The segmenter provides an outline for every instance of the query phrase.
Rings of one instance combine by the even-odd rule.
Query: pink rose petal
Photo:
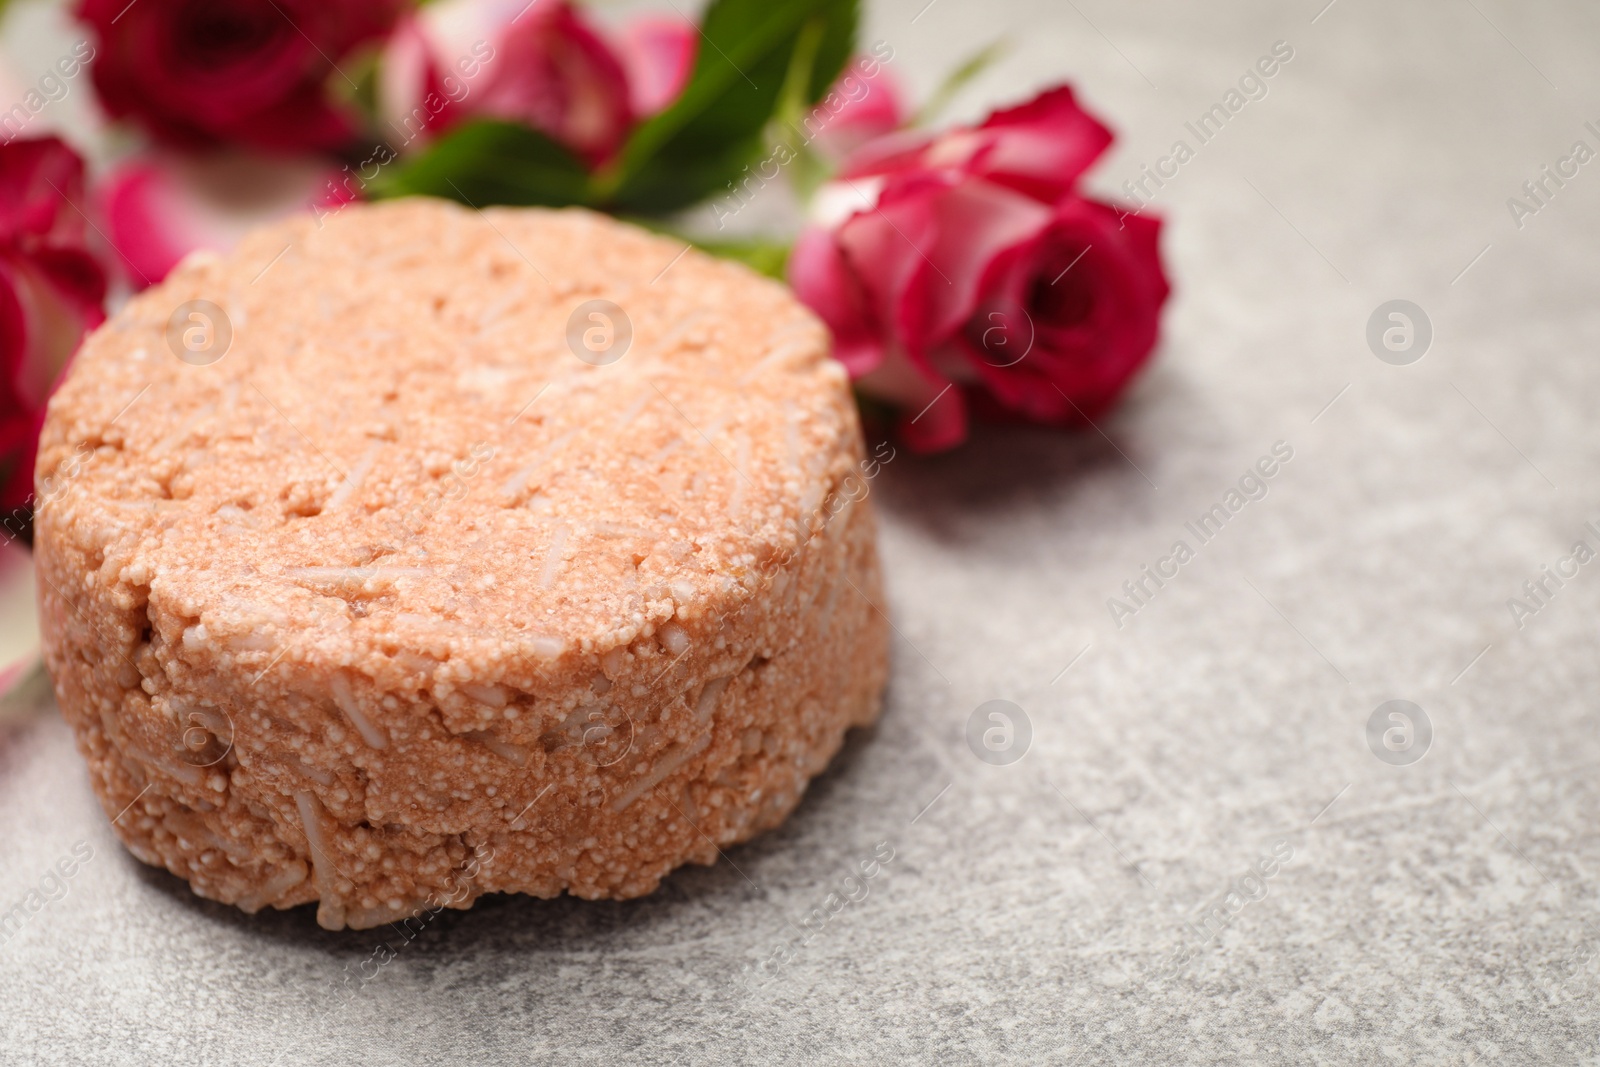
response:
[[[936,136],[909,134],[869,143],[848,160],[843,175],[848,178],[901,173],[918,169],[951,171],[990,180],[1049,203],[1067,194],[1081,175],[1113,141],[1110,130],[1078,106],[1071,89],[1061,85],[1024,104],[996,113],[978,127],[959,127]]]
[[[238,155],[184,156],[155,155],[135,158],[114,169],[103,181],[99,193],[109,237],[129,282],[139,288],[161,281],[184,256],[200,248],[220,252],[230,250],[245,233],[263,224],[315,206],[339,202],[350,195],[343,173],[314,160],[289,161]]]
[[[618,55],[626,71],[633,111],[640,116],[649,116],[663,109],[676,99],[688,81],[694,65],[700,40],[696,27],[686,19],[668,16],[645,15],[634,18],[624,25],[617,41]]]

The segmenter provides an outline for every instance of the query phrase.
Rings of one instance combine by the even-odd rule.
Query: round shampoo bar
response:
[[[187,879],[198,894],[252,911],[316,901],[322,926],[366,928],[495,892],[627,899],[651,892],[680,863],[714,863],[719,849],[780,823],[853,726],[873,721],[886,677],[888,642],[862,438],[846,376],[820,323],[774,281],[583,210],[470,210],[420,198],[300,218],[254,234],[228,257],[192,255],[163,283],[139,295],[89,338],[48,410],[37,470],[36,552],[46,664],[113,829],[136,857]]]

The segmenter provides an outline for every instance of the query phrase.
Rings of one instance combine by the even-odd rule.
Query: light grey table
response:
[[[1534,613],[1516,619],[1506,603],[1600,524],[1600,300],[1600,162],[1589,163],[1518,224],[1506,202],[1580,140],[1599,150],[1598,12],[1592,5],[1473,0],[1117,5],[1106,0],[874,1],[868,38],[892,42],[897,70],[923,92],[967,50],[1004,31],[1016,49],[961,98],[967,115],[1066,74],[1124,136],[1096,178],[1107,190],[1140,176],[1279,39],[1295,58],[1157,193],[1177,290],[1160,359],[1101,432],[988,431],[956,456],[895,460],[875,483],[897,640],[888,709],[876,730],[857,734],[785,827],[631,905],[499,898],[437,919],[411,944],[383,931],[326,934],[305,910],[250,918],[191,896],[182,882],[134,862],[112,840],[64,727],[49,709],[8,722],[0,747],[0,905],[8,907],[81,840],[95,852],[55,901],[0,950],[0,1061],[26,1063],[932,1062],[1469,1064],[1594,1062],[1600,1045],[1596,697],[1600,562],[1584,566]],[[980,762],[964,740],[970,714],[992,698],[1016,702],[1032,724],[1027,754],[1006,767]],[[1415,302],[1431,322],[1431,347],[1409,366],[1379,361],[1365,337],[1374,309],[1395,298]],[[1269,487],[1202,547],[1185,530],[1279,440],[1294,450]],[[1183,538],[1196,556],[1119,629],[1105,603]],[[798,926],[883,841],[894,855],[859,899],[803,937]],[[1432,727],[1399,753],[1367,740],[1374,709],[1393,698],[1415,702]]]

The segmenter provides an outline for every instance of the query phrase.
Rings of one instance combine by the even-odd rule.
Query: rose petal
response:
[[[67,305],[67,312],[73,319],[80,319],[92,326],[97,325],[104,319],[103,308],[108,288],[106,275],[98,259],[83,247],[52,246],[37,248],[28,253],[27,259],[58,299]]]
[[[116,170],[106,178],[101,193],[109,238],[131,275],[129,280],[138,288],[159,282],[189,251],[206,246],[221,251],[225,242],[212,236],[166,170],[150,162],[135,161]]]
[[[925,296],[928,313],[920,334],[930,340],[947,335],[973,314],[977,307],[998,257],[1024,243],[1033,241],[1051,222],[1052,212],[1032,199],[984,181],[969,181],[943,190],[932,207],[937,221],[932,246],[923,250],[930,260],[931,271],[921,279],[930,291]],[[886,196],[886,211],[891,211],[892,197]]]
[[[632,109],[637,116],[649,116],[663,109],[677,99],[689,79],[697,56],[699,37],[696,27],[686,19],[668,16],[645,15],[634,18],[625,24],[617,42],[618,55],[626,71]]]
[[[1113,402],[1150,355],[1158,339],[1160,309],[1169,292],[1156,245],[1160,221],[1146,216],[1135,226],[1123,226],[1118,209],[1094,201],[1075,199],[1062,203],[1049,229],[1029,249],[1025,264],[1030,290],[1034,348],[1015,366],[996,366],[967,334],[957,339],[992,396],[1006,409],[1035,421],[1065,424],[1094,418]]]
[[[842,160],[870,141],[889,134],[904,124],[909,116],[904,100],[904,92],[897,80],[882,63],[857,57],[846,69],[812,114],[808,124],[817,131],[812,143],[829,159]],[[836,96],[844,102],[836,110],[828,110],[829,102]]]
[[[788,262],[788,279],[796,295],[823,319],[833,334],[835,355],[845,366],[853,379],[868,373],[882,361],[884,349],[867,304],[867,297],[833,235],[820,227],[804,230],[797,240]]]
[[[82,201],[84,170],[82,160],[60,138],[48,137],[13,140],[0,145],[0,242],[13,242],[29,237],[55,243],[81,243],[86,227],[83,217],[72,205]]]
[[[133,118],[160,141],[185,148],[235,143],[269,151],[320,151],[346,147],[358,128],[355,110],[329,91],[330,80],[349,81],[341,64],[354,49],[387,33],[402,8],[402,0],[244,0],[207,4],[184,0],[81,0],[76,15],[94,31],[97,56],[91,67],[92,80],[106,112],[114,118]]]
[[[1158,338],[1160,309],[1169,292],[1158,249],[1159,222],[1077,196],[1073,183],[1111,141],[1110,131],[1078,106],[1069,88],[1060,87],[972,126],[934,136],[896,131],[853,153],[840,178],[817,197],[814,217],[820,235],[808,236],[796,273],[851,352],[869,336],[874,360],[856,380],[861,391],[900,406],[900,434],[916,449],[947,447],[964,439],[968,404],[977,410],[1054,424],[1090,419],[1112,403],[1149,356]],[[859,307],[825,284],[842,276],[853,279]]]
[[[979,127],[959,127],[936,136],[910,134],[872,141],[849,159],[842,174],[847,178],[925,170],[944,170],[983,178],[1051,203],[1068,193],[1080,176],[1113,141],[1110,130],[1078,106],[1070,87],[1060,85],[1017,107],[995,113]]]
[[[378,110],[384,136],[393,147],[400,151],[425,142],[430,134],[447,126],[452,118],[452,104],[444,83],[444,75],[436,45],[422,19],[412,13],[401,18],[387,40],[378,67]]]
[[[915,452],[932,453],[954,447],[966,439],[967,428],[966,405],[961,389],[912,360],[903,349],[895,347],[888,350],[880,364],[864,375],[856,383],[863,393],[896,406],[901,413],[897,423],[897,433]]]
[[[901,186],[886,186],[873,205],[850,216],[836,232],[839,245],[863,287],[875,322],[919,356],[927,313],[924,276],[933,269],[924,248],[932,248],[936,237],[933,204],[948,183],[938,177],[917,178]]]
[[[23,505],[31,494],[34,462],[45,403],[86,331],[104,319],[99,307],[85,302],[83,293],[59,288],[55,272],[41,268],[21,252],[0,252],[0,361],[5,377],[0,382],[0,508],[9,509]]]
[[[151,155],[124,163],[107,176],[99,191],[110,238],[130,283],[138,288],[158,282],[187,254],[198,249],[226,252],[250,229],[314,206],[338,202],[350,195],[342,173],[313,160],[279,160],[246,155],[229,154],[204,156]]]
[[[543,0],[506,26],[496,47],[497,55],[482,91],[470,98],[464,111],[524,122],[558,140],[595,165],[610,157],[620,146],[633,121],[628,82],[622,63],[604,39],[565,0]]]
[[[964,394],[959,388],[952,387],[934,399],[920,412],[903,414],[895,426],[899,437],[916,453],[931,454],[949,450],[962,444],[968,436],[968,419]]]
[[[978,130],[986,139],[976,164],[976,173],[1044,200],[1054,201],[1064,194],[1115,139],[1109,129],[1079,106],[1070,87],[1058,86],[1024,104],[993,114]]]

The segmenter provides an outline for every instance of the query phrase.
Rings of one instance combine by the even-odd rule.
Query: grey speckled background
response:
[[[897,458],[877,482],[892,611],[902,637],[882,725],[853,739],[786,827],[632,905],[497,899],[439,918],[384,966],[363,965],[392,932],[324,934],[307,910],[249,918],[192,897],[177,879],[143,868],[114,845],[62,723],[48,711],[9,720],[0,744],[0,903],[7,907],[80,839],[97,853],[69,890],[0,950],[0,1061],[315,1064],[594,1062],[1575,1063],[1600,1059],[1596,704],[1600,564],[1589,565],[1518,631],[1505,603],[1599,518],[1600,161],[1587,166],[1519,231],[1505,201],[1600,119],[1599,12],[1592,5],[1471,0],[1309,0],[1220,4],[935,0],[873,0],[870,33],[895,45],[897,68],[923,92],[967,49],[1005,31],[1017,48],[960,100],[967,115],[1066,73],[1124,135],[1098,176],[1108,189],[1137,174],[1280,38],[1296,57],[1159,195],[1178,289],[1161,358],[1100,436],[1000,430],[948,459]],[[1125,628],[1114,627],[1104,602],[1280,438],[1294,447],[1293,462]],[[1406,368],[1379,363],[1363,341],[1368,314],[1391,297],[1420,303],[1436,332],[1427,357]],[[1007,768],[979,763],[962,738],[969,713],[993,697],[1017,701],[1034,727],[1031,751]],[[1398,696],[1425,708],[1436,736],[1420,763],[1391,767],[1367,749],[1364,726],[1378,703]],[[1275,842],[1294,857],[1207,943],[1190,924]],[[795,925],[883,840],[895,851],[865,899],[842,909],[803,945]],[[788,962],[746,991],[740,968],[788,949]]]

